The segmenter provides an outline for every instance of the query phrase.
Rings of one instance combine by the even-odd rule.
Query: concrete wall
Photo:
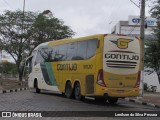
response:
[[[144,82],[148,84],[148,85],[152,85],[157,86],[157,92],[160,92],[160,85],[158,81],[158,78],[156,74],[157,73],[153,73],[149,75],[145,74],[144,78]]]

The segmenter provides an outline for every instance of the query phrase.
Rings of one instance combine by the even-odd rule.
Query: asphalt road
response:
[[[35,91],[33,90],[26,90],[28,91],[23,91],[11,93],[0,94],[0,111],[87,111],[114,111],[112,112],[119,111],[121,112],[126,111],[159,111],[160,113],[160,109],[148,106],[138,104],[126,101],[122,99],[117,102],[117,104],[113,105],[108,104],[110,103],[97,102],[91,99],[86,99],[83,101],[79,101],[72,99],[68,99],[63,96],[60,94],[56,94],[52,92],[48,91],[43,91],[39,94],[35,93]],[[150,120],[154,117],[135,117],[137,118],[129,117],[108,117],[107,120],[120,119],[130,119],[128,120],[134,119],[138,120],[137,119],[141,120],[142,119],[146,120],[146,119]],[[95,119],[97,120],[97,117],[82,117],[84,118],[78,117],[70,117],[72,118],[66,117],[68,118],[62,116],[63,118],[64,119],[69,119],[67,120],[74,119],[74,120],[81,119],[91,120]],[[102,119],[106,120],[106,117],[101,117],[98,119]],[[56,119],[62,119],[62,118],[58,117],[57,116]],[[48,119],[55,119],[55,118],[47,118]],[[159,119],[155,117],[154,119],[158,119],[157,120]],[[10,118],[6,118],[4,119],[8,119]],[[42,119],[46,119],[46,118],[42,118]],[[14,119],[16,118],[11,118]]]

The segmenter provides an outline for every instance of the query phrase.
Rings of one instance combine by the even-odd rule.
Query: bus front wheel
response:
[[[36,79],[35,84],[36,93],[40,93],[40,89],[38,87],[38,83]]]
[[[81,90],[80,83],[78,81],[75,85],[74,90],[75,99],[78,100],[83,100],[84,98],[85,97],[81,95]]]
[[[70,81],[66,83],[65,92],[66,97],[68,98],[72,98],[73,96],[73,91],[72,86]]]

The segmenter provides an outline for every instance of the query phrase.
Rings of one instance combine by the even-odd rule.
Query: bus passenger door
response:
[[[32,56],[28,58],[27,58],[24,65],[23,75],[23,79],[26,81],[28,81],[30,73],[31,73],[33,65],[32,67],[32,60],[33,56]]]

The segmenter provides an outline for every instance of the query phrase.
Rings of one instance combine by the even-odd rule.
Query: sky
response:
[[[70,27],[76,34],[73,36],[74,38],[92,35],[95,34],[102,34],[111,33],[111,30],[118,21],[127,21],[129,15],[134,15],[139,16],[140,14],[140,8],[139,8],[129,0],[25,0],[25,11],[43,12],[45,10],[50,10],[53,14],[56,17],[64,21],[64,24]],[[24,0],[0,0],[0,14],[3,14],[4,10],[13,10],[11,11],[19,10],[23,10],[23,6]],[[146,16],[150,16],[148,11],[152,7],[148,7],[150,6],[150,2],[146,2]],[[139,5],[139,0],[131,0],[138,5]],[[9,61],[13,62],[14,60],[10,57]],[[148,1],[150,0],[145,0]]]
[[[129,15],[135,15],[139,16],[140,14],[140,8],[139,8],[129,0],[25,0],[25,12],[26,11],[43,12],[44,10],[48,10],[52,11],[53,15],[58,18],[64,21],[64,24],[71,27],[72,30],[77,33],[72,37],[79,37],[91,35],[96,34],[111,33],[111,30],[118,21],[127,21]],[[8,10],[19,10],[17,9],[23,10],[23,2],[24,0],[0,0],[0,14],[2,14],[5,9]],[[150,2],[146,2],[146,16],[150,16],[148,10],[149,12],[150,6]],[[138,5],[139,5],[139,0],[131,0],[134,2]]]

